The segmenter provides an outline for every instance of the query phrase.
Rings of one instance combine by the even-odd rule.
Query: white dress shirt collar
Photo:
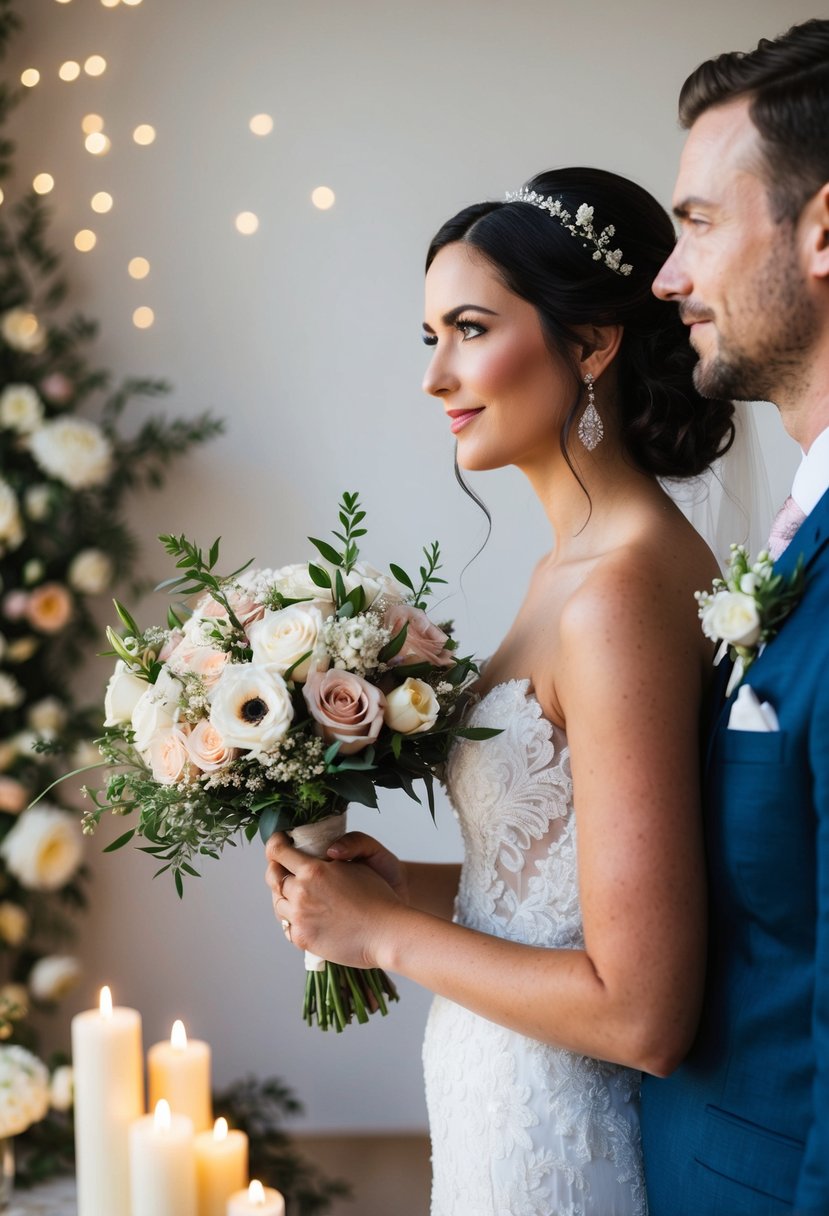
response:
[[[811,512],[829,488],[829,428],[825,428],[811,444],[808,453],[804,453],[801,463],[795,475],[792,490],[792,497],[807,516]]]

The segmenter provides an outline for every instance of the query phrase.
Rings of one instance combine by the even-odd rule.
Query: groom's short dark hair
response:
[[[749,114],[761,137],[764,160],[763,170],[775,219],[795,223],[807,201],[829,180],[829,20],[813,19],[796,26],[775,40],[762,39],[754,51],[724,53],[701,64],[687,79],[679,95],[679,121],[687,130],[706,109],[743,97],[750,99]]]

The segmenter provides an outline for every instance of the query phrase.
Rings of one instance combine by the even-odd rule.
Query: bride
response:
[[[699,627],[693,593],[718,573],[713,556],[657,480],[698,476],[733,438],[732,405],[699,398],[692,384],[693,354],[675,308],[652,297],[650,284],[674,244],[672,221],[648,193],[621,177],[597,170],[569,169],[540,174],[507,201],[470,206],[441,227],[428,252],[424,340],[433,352],[423,386],[448,415],[462,469],[483,470],[514,464],[526,474],[550,521],[553,547],[538,561],[516,620],[481,674],[467,723],[503,729],[488,743],[457,742],[447,767],[447,789],[463,830],[463,866],[404,863],[369,836],[350,832],[328,850],[329,864],[300,855],[281,834],[268,842],[268,877],[279,919],[290,921],[292,943],[340,963],[397,971],[435,992],[423,1051],[433,1150],[432,1216],[632,1216],[646,1213],[637,1108],[640,1071],[665,1075],[679,1063],[694,1038],[703,986],[705,915],[698,762],[698,721],[713,654]]]

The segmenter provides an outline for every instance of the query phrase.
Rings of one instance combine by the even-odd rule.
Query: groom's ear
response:
[[[574,327],[580,337],[581,347],[579,353],[580,371],[581,377],[590,372],[597,381],[617,355],[624,331],[622,325],[595,326],[583,325]]]
[[[823,280],[829,283],[829,181],[823,185],[806,205],[801,220],[805,234],[807,257],[807,271],[810,277]]]

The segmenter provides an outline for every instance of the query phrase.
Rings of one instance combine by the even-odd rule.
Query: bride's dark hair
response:
[[[541,173],[526,183],[527,189],[559,200],[573,218],[582,203],[593,207],[595,232],[613,224],[615,231],[609,247],[623,249],[623,261],[634,267],[629,275],[615,273],[559,221],[538,207],[524,202],[484,202],[465,208],[442,226],[428,247],[427,270],[440,249],[455,242],[466,242],[486,257],[509,290],[535,306],[551,349],[571,362],[578,383],[576,352],[584,343],[574,328],[580,325],[622,325],[624,333],[614,365],[617,373],[621,439],[632,461],[644,472],[673,479],[697,476],[730,447],[734,438],[733,403],[700,397],[691,379],[696,359],[676,305],[656,299],[650,285],[675,244],[673,224],[662,206],[643,188],[616,174],[592,168],[567,168]],[[569,464],[567,440],[584,403],[581,385],[562,428],[561,445]]]

